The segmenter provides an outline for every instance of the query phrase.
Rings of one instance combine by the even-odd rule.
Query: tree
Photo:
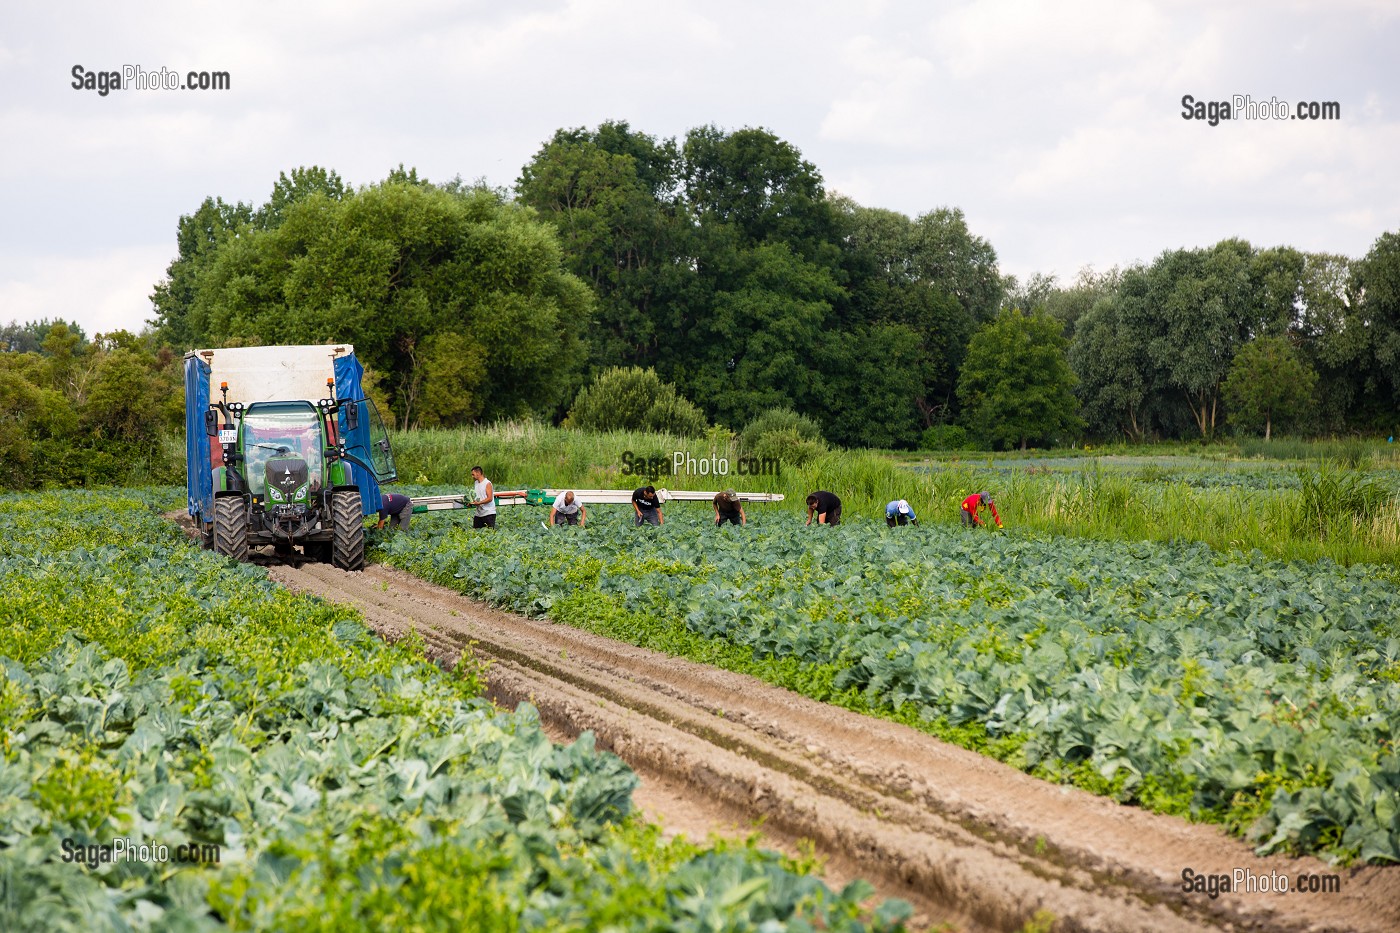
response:
[[[585,326],[591,370],[622,365],[671,366],[676,340],[697,297],[695,263],[689,262],[693,233],[688,211],[678,197],[679,157],[674,140],[661,141],[630,130],[626,123],[604,123],[594,132],[560,129],[523,169],[517,184],[520,199],[558,229],[567,268],[590,285],[598,297],[598,314]]]
[[[1095,284],[1086,291],[1100,295],[1085,313],[1076,316],[1067,359],[1078,380],[1075,390],[1090,432],[1099,437],[1123,436],[1137,442],[1153,435],[1189,432],[1192,419],[1179,391],[1171,384],[1169,373],[1150,355],[1148,342],[1129,322],[1151,318],[1152,284],[1147,268],[1135,266],[1121,272],[1114,271],[1112,287]],[[1079,302],[1084,294],[1053,299],[1050,314],[1060,320],[1064,302]]]
[[[27,353],[36,353],[41,351],[43,343],[55,325],[62,325],[68,334],[75,335],[77,346],[85,343],[87,339],[81,327],[77,323],[59,319],[52,320],[45,318],[41,320],[23,323],[12,322],[8,325],[0,328],[0,352]]]
[[[970,233],[961,208],[940,208],[919,216],[915,221],[909,261],[915,276],[924,281],[935,282],[960,302],[974,322],[981,324],[991,319],[997,312],[1001,303],[1003,284],[998,268],[996,252],[988,241]]]
[[[692,332],[690,362],[677,366],[677,385],[722,424],[742,425],[767,408],[790,406],[803,413],[814,413],[824,401],[823,372],[816,362],[818,349],[840,336],[826,329],[833,303],[842,293],[827,270],[803,259],[782,243],[760,245],[732,256],[733,268],[719,271],[719,287],[708,317],[696,322]]]
[[[479,188],[446,190],[421,181],[399,180],[370,186],[338,200],[318,190],[285,204],[279,225],[264,230],[245,225],[238,236],[222,239],[198,277],[187,321],[190,331],[211,342],[257,344],[351,342],[365,366],[380,374],[398,424],[452,424],[482,416],[493,419],[553,413],[571,387],[584,352],[575,322],[590,318],[595,303],[586,285],[563,269],[557,234],[525,207],[503,202],[498,194]],[[463,353],[452,361],[449,346]]]
[[[721,223],[738,231],[743,246],[781,242],[806,259],[834,267],[840,253],[835,244],[833,211],[825,196],[823,179],[815,166],[803,159],[798,149],[764,129],[747,128],[727,133],[712,125],[689,131],[683,147],[684,196],[699,223]]]
[[[269,229],[280,225],[289,207],[313,194],[321,194],[332,200],[341,200],[352,192],[336,172],[316,166],[294,168],[290,174],[281,172],[268,201],[251,217],[251,222],[261,229]]]
[[[1395,424],[1395,407],[1400,405],[1400,232],[1388,232],[1379,237],[1365,256],[1353,266],[1352,294],[1359,313],[1360,321],[1369,331],[1371,348],[1367,365],[1366,389],[1389,411],[1377,412],[1377,424],[1388,423],[1393,431]]]
[[[1047,274],[1036,272],[1023,282],[1019,281],[1015,275],[1005,275],[1002,280],[1002,309],[1017,308],[1028,310],[1048,310],[1048,304],[1052,296],[1061,291],[1053,274]]]
[[[1246,344],[1235,357],[1223,388],[1230,410],[1230,420],[1240,426],[1255,427],[1262,421],[1265,441],[1270,439],[1274,420],[1287,420],[1299,417],[1311,402],[1317,377],[1314,371],[1302,360],[1286,338],[1279,336],[1261,336]]]
[[[971,341],[958,386],[968,425],[993,445],[1018,444],[1024,450],[1030,441],[1047,441],[1081,428],[1073,390],[1075,379],[1066,359],[1066,343],[1060,323],[1043,312],[1028,315],[1016,309],[1007,309],[977,332]]]
[[[1255,300],[1257,293],[1249,273],[1254,250],[1243,240],[1225,240],[1209,250],[1175,250],[1162,253],[1147,270],[1147,290],[1144,301],[1125,302],[1121,307],[1122,321],[1128,338],[1146,347],[1150,362],[1165,373],[1167,382],[1187,401],[1202,438],[1212,437],[1217,423],[1220,387],[1236,350],[1264,326],[1266,317]]]
[[[198,278],[211,262],[222,244],[253,218],[252,206],[241,202],[227,205],[221,198],[206,198],[194,213],[180,216],[177,226],[177,256],[167,268],[166,278],[155,286],[151,299],[157,317],[152,321],[161,340],[176,348],[193,349],[203,335],[201,327],[190,319],[196,296]]]
[[[898,328],[915,336],[915,348],[910,355],[898,351],[905,339],[887,330],[889,348],[856,361],[854,372],[849,354],[836,373],[860,379],[865,373],[881,380],[913,378],[905,403],[912,402],[916,424],[890,426],[902,434],[950,417],[956,390],[956,375],[976,324],[970,312],[939,282],[923,277],[927,264],[914,264],[916,226],[906,215],[893,211],[861,206],[845,198],[834,198],[846,254],[847,301],[837,303],[837,316],[842,332],[854,332],[864,328]]]

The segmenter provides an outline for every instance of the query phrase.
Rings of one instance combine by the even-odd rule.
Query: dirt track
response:
[[[291,588],[354,605],[385,638],[419,630],[437,659],[452,664],[467,647],[490,662],[491,695],[505,706],[529,700],[554,733],[571,737],[586,729],[644,776],[644,807],[694,836],[711,826],[748,824],[761,817],[763,834],[780,846],[811,839],[836,878],[864,876],[885,894],[911,900],[925,922],[946,922],[957,929],[1015,930],[1042,910],[1056,917],[1055,930],[1335,930],[1390,931],[1400,929],[1400,868],[1335,869],[1315,859],[1262,858],[1216,828],[1152,814],[1034,778],[911,729],[820,704],[746,677],[604,639],[568,627],[500,612],[384,566],[348,574],[326,565],[270,566],[271,578]],[[1187,867],[1202,875],[1250,871],[1255,878],[1285,875],[1293,889],[1300,873],[1340,874],[1340,893],[1183,893],[1182,873]]]

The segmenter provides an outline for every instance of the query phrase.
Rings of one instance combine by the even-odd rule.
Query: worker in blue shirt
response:
[[[907,500],[900,499],[889,502],[886,507],[886,520],[889,527],[909,524],[918,525],[917,517]]]
[[[391,518],[395,527],[401,530],[407,531],[411,520],[412,510],[412,505],[410,497],[394,493],[383,494],[381,507],[378,511],[379,519],[376,528],[383,529]]]

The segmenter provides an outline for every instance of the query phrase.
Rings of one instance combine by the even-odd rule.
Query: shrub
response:
[[[945,451],[966,449],[968,445],[968,435],[966,429],[959,425],[945,424],[930,426],[923,432],[919,444],[920,450]]]
[[[747,424],[739,435],[739,446],[746,455],[759,458],[773,458],[790,465],[804,465],[828,449],[815,419],[786,408],[773,408],[762,412]]]
[[[565,427],[597,431],[653,431],[685,437],[704,436],[709,426],[704,414],[692,403],[677,393],[674,385],[662,381],[654,370],[635,367],[619,368],[604,370],[594,382],[580,391],[564,422]]]

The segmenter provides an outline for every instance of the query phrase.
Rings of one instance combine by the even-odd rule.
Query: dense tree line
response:
[[[588,334],[588,372],[625,365],[652,368],[718,422],[739,427],[767,409],[788,407],[817,419],[831,441],[878,446],[911,446],[929,423],[952,414],[959,365],[973,331],[999,309],[1002,285],[991,244],[971,234],[960,211],[936,210],[915,219],[829,195],[818,170],[793,147],[765,130],[697,128],[680,140],[658,140],[620,123],[606,123],[594,130],[561,130],[526,165],[517,184],[518,198],[558,228],[569,269],[591,285],[598,298],[598,314]]]
[[[12,323],[0,330],[0,482],[101,480],[179,423],[179,355],[198,346],[351,341],[370,372],[372,391],[401,428],[530,416],[578,424],[615,421],[623,412],[682,433],[779,421],[798,439],[818,425],[825,440],[849,446],[906,447],[921,443],[1020,446],[1093,438],[1211,438],[1223,430],[1263,433],[1395,432],[1400,401],[1400,233],[1386,233],[1359,259],[1225,240],[1206,248],[1166,250],[1150,262],[1060,281],[1040,274],[1021,282],[1001,275],[993,246],[970,231],[961,210],[943,207],[915,216],[861,205],[827,190],[820,173],[795,147],[763,129],[696,128],[679,139],[659,139],[616,123],[559,131],[523,167],[513,193],[454,180],[436,185],[401,167],[358,190],[318,166],[282,174],[262,206],[211,197],[177,223],[176,257],[152,295],[155,317],[146,333],[87,336],[65,322]]]
[[[166,347],[161,347],[149,334],[138,337],[122,330],[88,339],[78,327],[62,320],[42,322],[43,330],[12,325],[2,336],[10,351],[0,353],[0,488],[29,488],[48,485],[86,485],[119,483],[133,478],[169,482],[178,478],[167,474],[169,459],[161,448],[162,440],[175,434],[184,417],[179,359]]]
[[[1168,250],[1151,262],[1046,294],[1040,304],[1061,320],[1070,336],[1069,355],[1089,432],[1099,437],[1213,437],[1227,421],[1243,431],[1270,433],[1278,423],[1307,434],[1352,431],[1395,433],[1400,402],[1400,234],[1386,233],[1356,262],[1334,255],[1305,253],[1286,247],[1258,249],[1239,239],[1225,240],[1209,248]]]

